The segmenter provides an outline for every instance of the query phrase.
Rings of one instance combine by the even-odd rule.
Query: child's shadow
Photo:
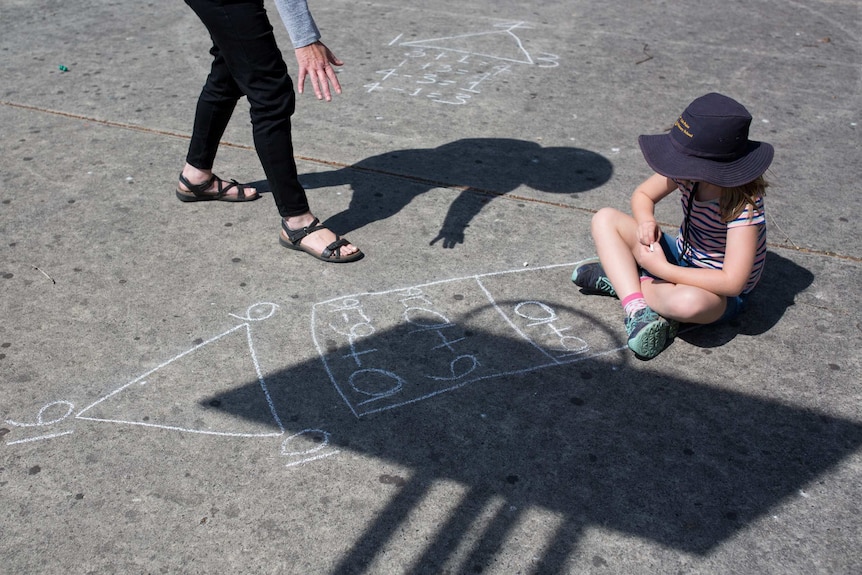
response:
[[[756,289],[747,300],[745,309],[739,317],[713,327],[697,328],[680,334],[680,338],[696,346],[706,348],[717,347],[731,341],[737,334],[752,335],[759,335],[768,331],[778,323],[788,307],[795,305],[796,296],[810,286],[814,278],[810,271],[783,257],[772,251],[768,251],[763,276]]]
[[[612,165],[604,156],[583,149],[558,147],[546,148],[532,142],[511,139],[478,138],[458,140],[433,149],[406,149],[370,157],[348,167],[327,172],[303,174],[300,178],[303,186],[309,189],[350,184],[354,192],[348,209],[327,219],[326,225],[342,235],[371,223],[391,217],[407,206],[414,198],[435,188],[446,187],[463,190],[450,206],[437,235],[429,244],[441,242],[444,248],[453,248],[464,241],[465,229],[489,199],[525,185],[539,191],[571,195],[598,187],[611,179]]]

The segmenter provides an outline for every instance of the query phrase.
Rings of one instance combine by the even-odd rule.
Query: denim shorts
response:
[[[690,263],[681,258],[677,246],[676,239],[663,231],[660,243],[667,260],[671,263],[683,267],[692,267]],[[717,320],[712,323],[719,323],[727,321],[736,317],[744,310],[746,300],[750,293],[748,294],[743,294],[733,297],[726,297],[726,308],[724,314]],[[644,272],[651,277],[656,277],[651,274]]]

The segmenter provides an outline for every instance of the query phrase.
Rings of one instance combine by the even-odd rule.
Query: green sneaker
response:
[[[611,283],[605,274],[598,257],[592,257],[577,263],[572,276],[572,281],[578,286],[582,288],[585,293],[606,295],[616,297],[617,295]]]
[[[670,345],[676,337],[678,333],[680,326],[680,322],[676,320],[666,319],[668,323],[667,345]]]
[[[628,346],[638,358],[647,360],[655,357],[665,349],[669,330],[668,322],[648,307],[638,311],[631,317],[626,317],[625,324],[628,337]]]

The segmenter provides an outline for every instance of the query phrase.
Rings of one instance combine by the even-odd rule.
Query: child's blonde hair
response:
[[[769,185],[762,174],[754,180],[741,186],[730,188],[722,188],[722,193],[720,199],[720,214],[723,221],[728,222],[738,217],[749,206],[755,206],[758,198],[764,194],[765,190]],[[748,216],[753,218],[753,213]]]

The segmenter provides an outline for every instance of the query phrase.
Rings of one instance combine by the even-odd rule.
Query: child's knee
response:
[[[723,297],[698,289],[679,289],[674,292],[674,297],[667,302],[669,310],[668,315],[680,321],[695,323],[709,323],[719,317],[725,308]]]
[[[591,222],[591,230],[595,238],[595,234],[601,234],[614,227],[619,211],[613,208],[605,207],[598,210],[593,216]]]

